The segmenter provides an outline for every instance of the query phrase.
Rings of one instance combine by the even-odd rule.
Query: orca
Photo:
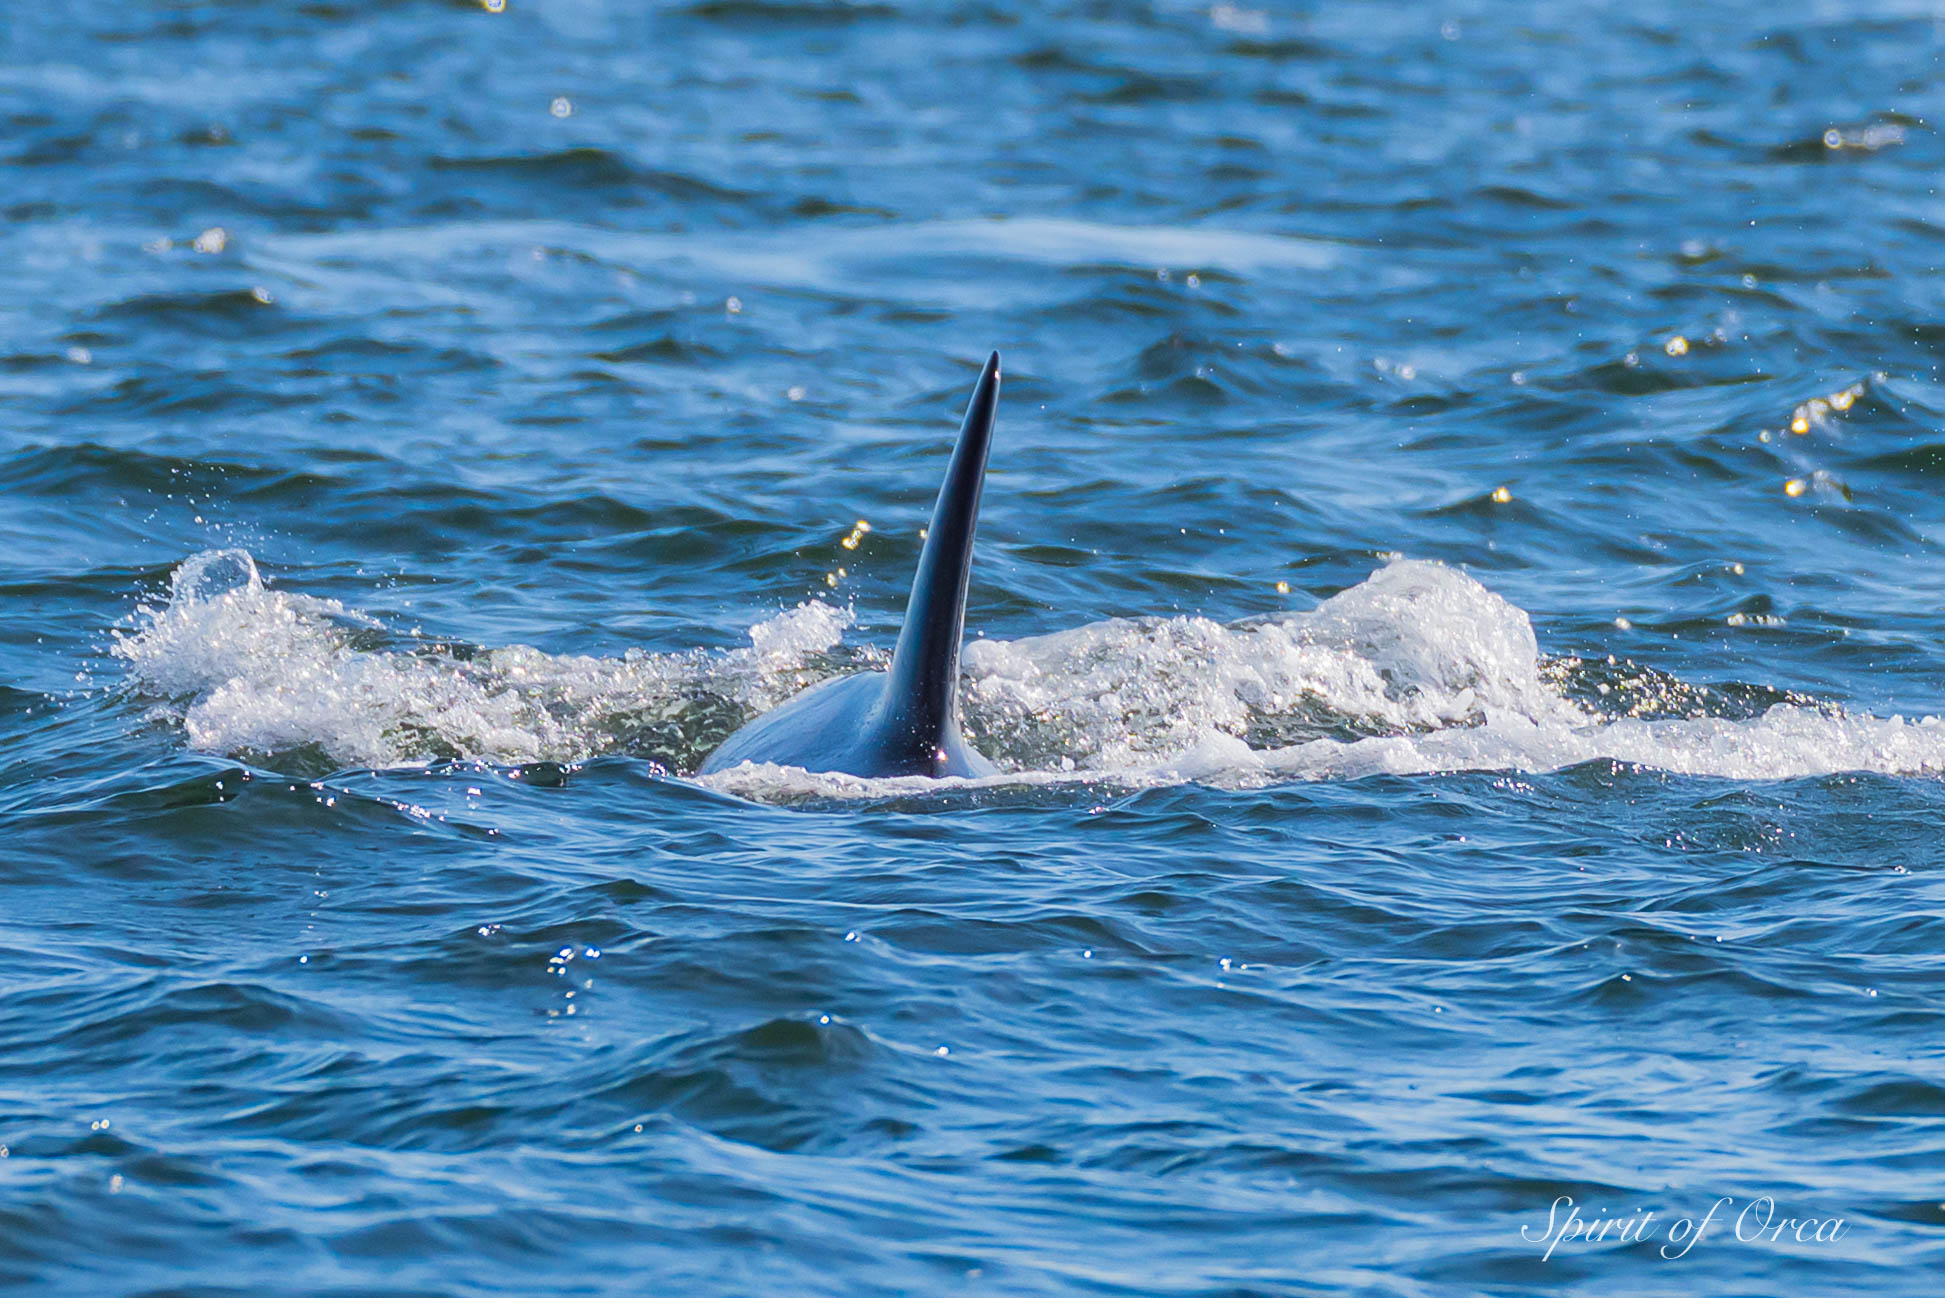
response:
[[[870,778],[898,776],[975,777],[997,774],[997,768],[964,740],[959,723],[958,676],[975,529],[1000,387],[1000,358],[996,351],[987,361],[975,387],[931,518],[890,669],[845,676],[817,685],[733,732],[703,763],[698,774],[718,772],[749,762],[794,766],[816,773],[839,773]]]

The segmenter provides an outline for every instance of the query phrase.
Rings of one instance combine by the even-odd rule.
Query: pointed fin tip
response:
[[[966,434],[976,432],[981,446],[979,457],[982,467],[984,461],[983,442],[990,434],[997,407],[1001,374],[999,353],[995,350],[989,355],[974,386],[966,410],[961,432],[962,441]]]
[[[995,349],[982,367],[979,377],[974,386],[974,396],[975,402],[982,395],[996,390],[1001,374],[1000,354]]]

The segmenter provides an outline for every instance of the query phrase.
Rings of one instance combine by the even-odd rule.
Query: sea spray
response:
[[[1434,562],[1399,560],[1308,611],[1226,625],[1204,617],[1113,619],[1012,641],[979,638],[967,646],[963,686],[968,732],[1003,768],[1002,785],[1099,780],[1133,787],[1194,781],[1224,785],[1470,770],[1545,771],[1601,759],[1707,777],[1776,779],[1850,771],[1914,774],[1945,772],[1945,723],[1859,716],[1797,696],[1749,715],[1727,713],[1699,688],[1689,714],[1650,718],[1603,714],[1568,696],[1587,693],[1541,656],[1528,615],[1466,574]],[[598,657],[550,654],[527,645],[475,650],[398,634],[338,602],[270,588],[247,552],[226,549],[193,556],[176,571],[166,603],[144,606],[114,645],[137,691],[198,750],[251,757],[270,765],[395,766],[445,760],[573,762],[611,753],[650,758],[681,774],[741,721],[836,673],[881,664],[882,656],[842,644],[852,611],[812,600],[756,623],[744,649]],[[764,767],[708,777],[718,787],[769,800],[898,794],[909,781],[860,781]]]

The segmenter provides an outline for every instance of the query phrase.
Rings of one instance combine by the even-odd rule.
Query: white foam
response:
[[[1631,718],[1572,727],[1515,715],[1496,715],[1484,726],[1403,737],[1374,737],[1347,743],[1316,741],[1260,754],[1260,773],[1288,778],[1349,778],[1376,773],[1409,774],[1471,770],[1547,771],[1600,759],[1686,774],[1746,780],[1793,778],[1847,772],[1934,774],[1945,772],[1945,726],[1935,716],[1908,723],[1901,718],[1835,716],[1790,705],[1779,705],[1748,721],[1711,718],[1644,721]]]
[[[1013,642],[975,641],[966,650],[967,708],[975,728],[1013,746],[1106,769],[1147,767],[1158,755],[1185,754],[1220,733],[1240,738],[1253,717],[1308,709],[1366,729],[1431,728],[1476,723],[1492,710],[1576,720],[1580,715],[1540,684],[1538,648],[1526,614],[1461,573],[1430,562],[1399,561],[1307,613],[1229,627],[1204,618],[1113,620]]]
[[[705,778],[713,787],[765,800],[889,796],[969,785],[1103,781],[1127,787],[1196,781],[1228,785],[1470,770],[1543,771],[1603,759],[1696,775],[1752,781],[1854,771],[1908,774],[1945,773],[1945,723],[1780,705],[1755,718],[1609,719],[1578,708],[1547,683],[1528,615],[1470,577],[1434,562],[1396,561],[1309,612],[1229,625],[1198,617],[1106,621],[1016,641],[974,640],[965,655],[967,729],[1005,772],[987,781],[865,780],[751,766]],[[612,751],[639,751],[645,727],[701,747],[742,717],[765,710],[843,666],[830,658],[852,620],[848,610],[812,601],[756,624],[744,650],[591,658],[516,646],[465,655],[400,637],[374,648],[376,623],[335,602],[269,589],[248,553],[220,550],[192,557],[176,573],[167,605],[144,608],[116,645],[137,689],[156,698],[195,749],[244,755],[316,750],[338,765],[394,766],[452,757],[502,763],[580,760]]]
[[[546,760],[573,762],[614,750],[647,724],[679,720],[698,701],[720,699],[748,711],[772,707],[812,680],[799,672],[807,656],[836,645],[852,618],[848,610],[814,602],[780,613],[751,629],[752,647],[723,655],[630,653],[618,659],[552,654],[518,645],[462,657],[437,644],[414,650],[362,648],[353,639],[360,627],[378,625],[349,613],[340,603],[266,588],[251,557],[240,550],[195,555],[177,570],[167,605],[138,608],[134,632],[117,635],[113,651],[127,661],[138,689],[166,698],[191,747],[211,752],[272,754],[311,747],[341,766],[397,766],[450,758],[506,763]]]

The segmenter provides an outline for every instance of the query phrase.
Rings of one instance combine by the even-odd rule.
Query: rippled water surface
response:
[[[0,1284],[22,1294],[1728,1294],[1925,1292],[1945,1261],[1945,874],[1945,563],[1940,16],[1917,0],[1725,5],[838,3],[816,0],[281,3],[98,0],[0,14]],[[997,346],[1007,368],[963,663],[969,732],[1003,774],[977,782],[862,781],[770,768],[691,776],[723,734],[814,681],[884,662],[951,434],[980,360]],[[1586,1219],[1656,1215],[1639,1237],[1553,1241],[1566,1198]]]

